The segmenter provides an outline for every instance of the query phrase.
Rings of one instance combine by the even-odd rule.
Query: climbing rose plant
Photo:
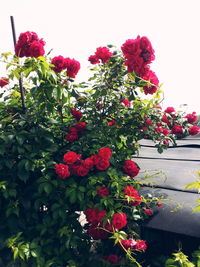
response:
[[[198,126],[193,124],[198,120],[195,113],[183,114],[170,107],[163,111],[160,106],[160,91],[158,77],[150,68],[150,64],[155,58],[155,53],[148,38],[139,36],[135,39],[128,39],[118,51],[112,46],[97,47],[95,54],[88,56],[92,74],[88,81],[76,84],[75,80],[81,65],[76,59],[59,55],[52,58],[45,56],[45,42],[34,32],[21,33],[15,47],[15,54],[3,53],[0,60],[7,64],[8,75],[0,79],[1,95],[0,110],[0,162],[1,222],[0,231],[1,235],[0,260],[2,265],[43,267],[84,266],[141,266],[140,259],[148,247],[148,243],[139,236],[141,222],[153,215],[153,205],[163,206],[158,198],[141,195],[140,190],[141,181],[136,177],[143,172],[138,165],[136,156],[139,152],[139,139],[150,138],[154,140],[159,152],[176,142],[176,138],[197,134],[199,130]],[[143,99],[147,94],[152,95],[150,100]]]

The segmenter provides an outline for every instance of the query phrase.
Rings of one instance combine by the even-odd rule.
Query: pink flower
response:
[[[107,196],[105,197],[109,196],[109,191],[107,187],[104,186],[100,187],[97,191],[97,195],[100,197],[102,197]]]
[[[187,130],[189,130],[189,134],[191,135],[195,135],[199,133],[200,132],[200,128],[196,125],[194,125]]]
[[[120,229],[126,226],[127,224],[127,218],[126,214],[122,213],[115,213],[112,218],[112,222],[111,222],[113,227],[116,229]]]
[[[80,63],[74,59],[66,58],[65,60],[65,64],[67,71],[67,76],[71,78],[75,78],[80,68]]]
[[[58,176],[63,179],[64,179],[70,176],[70,173],[67,165],[61,164],[55,164],[55,171]]]
[[[136,241],[132,239],[128,239],[128,240],[125,239],[121,241],[122,246],[126,249],[133,249],[137,242]]]
[[[91,55],[88,59],[88,62],[89,60],[91,64],[95,64],[100,63],[100,62],[99,58],[95,55]]]
[[[0,86],[1,88],[7,85],[8,83],[9,85],[9,79],[4,77],[1,77],[0,80]]]
[[[108,63],[109,60],[112,55],[113,55],[107,47],[98,47],[96,50],[95,54],[97,58],[101,60],[103,64]]]
[[[135,250],[144,251],[147,249],[146,241],[144,240],[138,240],[135,245],[134,248]]]
[[[192,112],[191,114],[188,114],[184,117],[187,119],[188,123],[194,124],[192,123],[196,122],[197,118],[198,118],[196,114],[196,112]]]
[[[139,169],[135,162],[134,162],[131,160],[126,160],[124,164],[122,169],[124,173],[130,176],[130,177],[134,177],[139,173]]]

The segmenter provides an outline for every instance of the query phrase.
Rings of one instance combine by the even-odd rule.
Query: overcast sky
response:
[[[87,60],[89,55],[93,54],[97,47],[109,44],[113,44],[120,48],[123,43],[128,39],[135,39],[137,35],[146,36],[150,39],[155,51],[156,58],[151,68],[156,72],[165,93],[164,107],[169,106],[173,106],[177,108],[183,104],[188,104],[188,112],[193,111],[200,113],[200,85],[199,81],[200,77],[200,0],[99,0],[60,0],[54,1],[48,0],[4,0],[1,4],[0,27],[0,52],[13,51],[13,43],[10,22],[10,15],[14,16],[17,36],[22,32],[29,31],[34,31],[42,38],[46,41],[45,51],[53,49],[51,56],[61,55],[74,58],[80,62],[82,67],[77,79],[83,81],[88,74],[88,68],[89,64]]]

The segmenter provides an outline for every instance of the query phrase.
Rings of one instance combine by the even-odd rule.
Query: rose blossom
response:
[[[70,110],[70,112],[72,115],[76,120],[80,120],[81,117],[82,119],[82,112],[79,111],[72,107]]]
[[[65,58],[62,56],[56,56],[58,57],[54,57],[51,61],[51,65],[52,64],[56,67],[52,67],[52,68],[55,72],[59,73],[66,68],[65,63]]]
[[[88,158],[83,161],[82,162],[82,166],[85,166],[83,167],[89,170],[91,170],[93,168],[94,164],[93,160],[90,158]]]
[[[66,140],[70,142],[73,142],[78,140],[78,135],[75,133],[70,133],[66,135]]]
[[[88,59],[88,62],[89,60],[91,64],[95,64],[100,63],[100,62],[99,58],[95,55],[91,55]]]
[[[149,216],[152,216],[153,214],[153,213],[152,209],[149,209],[144,207],[142,208],[145,213]]]
[[[107,256],[104,256],[104,259],[112,264],[117,264],[120,260],[118,255],[114,254],[111,254]]]
[[[74,126],[79,132],[83,131],[86,126],[86,123],[84,122],[77,122]]]
[[[125,240],[121,240],[121,242],[122,246],[126,249],[130,249],[128,248],[133,249],[135,245],[137,242],[136,241],[132,239],[127,239],[129,240],[123,239]]]
[[[188,123],[194,124],[192,123],[196,122],[197,118],[198,118],[196,114],[196,112],[192,112],[191,114],[188,114],[184,117],[187,119]]]
[[[154,72],[149,69],[147,73],[146,71],[146,74],[142,76],[143,79],[150,82],[153,85],[147,85],[143,87],[144,91],[144,92],[146,95],[149,94],[154,94],[157,90],[158,84],[159,86],[159,81],[155,73],[156,72]]]
[[[64,179],[70,176],[70,173],[67,165],[61,164],[55,164],[55,171],[58,176],[63,179]]]
[[[125,162],[122,169],[124,173],[130,176],[130,177],[134,177],[139,173],[139,169],[135,162],[134,162],[131,160],[125,160]]]
[[[75,164],[74,168],[74,172],[76,176],[81,176],[82,177],[86,176],[89,172],[89,169],[86,168],[82,165],[80,165],[76,166]]]
[[[102,229],[98,228],[98,226],[94,225],[90,225],[88,231],[89,234],[94,240],[105,239],[108,237],[108,233]]]
[[[121,103],[124,104],[125,107],[130,107],[130,101],[128,99],[124,98]]]
[[[171,113],[175,112],[175,109],[172,107],[167,107],[164,112],[167,113],[171,114]]]
[[[162,129],[163,136],[164,134],[165,136],[169,134],[171,132],[167,129],[166,128]]]
[[[194,135],[198,134],[200,132],[200,128],[196,125],[191,126],[188,130],[189,130],[189,134],[193,136]]]
[[[138,240],[135,245],[134,248],[135,249],[141,251],[145,251],[147,248],[146,241],[144,240]]]
[[[75,78],[80,68],[80,63],[74,59],[66,58],[65,59],[65,64],[67,71],[67,76],[71,78]]]
[[[82,154],[78,154],[72,151],[68,151],[68,152],[64,154],[63,161],[65,163],[69,165],[76,163],[79,159],[80,161],[81,155]]]
[[[5,86],[9,83],[9,79],[4,77],[1,77],[0,80],[0,86],[1,88]]]
[[[98,47],[96,50],[95,54],[97,57],[97,58],[101,60],[103,64],[108,63],[109,60],[112,55],[113,55],[107,47]]]
[[[137,206],[143,201],[141,201],[142,199],[139,195],[137,191],[138,190],[136,190],[131,186],[126,186],[124,189],[124,194],[126,195],[134,198],[134,200],[129,202],[132,206]]]
[[[103,186],[101,187],[97,190],[97,195],[100,197],[109,196],[109,191],[107,187]]]
[[[164,206],[163,205],[161,202],[157,202],[157,206],[160,207]]]
[[[97,157],[97,161],[95,165],[97,169],[102,171],[108,169],[110,166],[110,162],[106,159],[99,157]]]
[[[98,224],[103,218],[106,214],[106,211],[105,210],[99,211],[99,209],[97,209],[87,208],[85,212],[84,211],[87,220],[88,222],[89,223],[94,224]]]
[[[115,213],[112,217],[112,222],[111,222],[113,227],[116,229],[120,229],[126,226],[127,224],[127,218],[126,214],[122,213]]]
[[[181,136],[183,133],[183,129],[181,125],[174,125],[172,128],[172,133],[178,136]]]
[[[111,126],[115,124],[116,122],[116,120],[112,119],[109,123],[108,121],[108,126]]]
[[[162,118],[161,121],[165,123],[169,126],[170,126],[170,122],[168,118],[167,117],[166,113],[165,113]]]
[[[108,147],[104,147],[100,149],[99,148],[98,155],[98,156],[104,159],[105,159],[109,160],[112,154],[112,150]]]
[[[153,123],[151,119],[147,118],[145,121],[145,123],[147,126],[151,126]]]

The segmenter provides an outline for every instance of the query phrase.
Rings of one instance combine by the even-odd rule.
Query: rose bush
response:
[[[59,267],[72,266],[141,266],[138,260],[149,245],[139,237],[140,222],[153,214],[151,208],[155,205],[161,206],[159,199],[141,196],[139,192],[140,183],[136,178],[140,170],[134,157],[139,151],[139,141],[143,138],[153,138],[160,152],[175,142],[176,138],[200,132],[198,126],[193,125],[196,121],[195,113],[183,115],[170,108],[164,111],[160,110],[159,81],[149,64],[156,58],[150,41],[145,37],[125,41],[121,48],[122,52],[111,46],[97,48],[94,55],[89,56],[93,74],[88,82],[76,84],[74,80],[80,68],[80,62],[60,55],[53,58],[45,57],[44,41],[33,32],[21,33],[15,48],[15,55],[5,53],[1,55],[1,60],[7,64],[8,76],[0,79],[1,92],[0,113],[0,166],[1,176],[0,185],[1,223],[0,227],[1,239],[0,255],[1,264],[7,266]],[[153,95],[149,101],[141,98],[147,94]],[[24,87],[19,86],[18,80],[23,81]]]

